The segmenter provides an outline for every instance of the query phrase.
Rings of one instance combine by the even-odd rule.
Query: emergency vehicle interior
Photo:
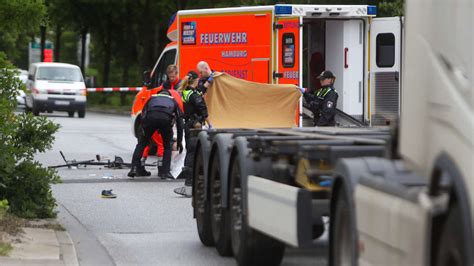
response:
[[[359,120],[362,120],[364,115],[364,70],[366,66],[364,60],[365,56],[364,37],[365,39],[364,21],[361,19],[321,19],[305,18],[303,26],[303,86],[310,88],[320,88],[319,81],[315,78],[324,70],[330,70],[335,74],[336,78],[335,87],[339,95],[337,108]]]

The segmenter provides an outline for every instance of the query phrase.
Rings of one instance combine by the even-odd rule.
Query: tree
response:
[[[0,50],[7,54],[10,61],[14,63],[20,63],[19,65],[23,68],[27,68],[27,45],[31,38],[32,34],[38,30],[38,26],[41,22],[45,14],[46,10],[42,1],[9,0],[0,0]],[[18,47],[24,47],[24,49],[18,49]]]
[[[387,0],[380,2],[378,6],[379,8],[379,12],[378,16],[385,17],[399,16],[403,16],[404,14],[404,1],[402,0]]]
[[[45,151],[50,148],[54,140],[54,134],[59,127],[44,117],[35,117],[30,114],[22,114],[18,115],[14,113],[16,106],[16,97],[24,86],[16,76],[14,66],[8,61],[5,53],[0,50],[0,179],[0,199],[7,199],[10,204],[10,210],[20,216],[30,218],[38,217],[43,218],[54,216],[55,201],[52,195],[50,184],[60,181],[55,172],[44,167],[34,160],[34,154]],[[42,1],[26,0],[0,0],[0,31],[4,34],[0,40],[3,45],[7,42],[3,36],[16,36],[37,30],[43,19],[45,8]]]

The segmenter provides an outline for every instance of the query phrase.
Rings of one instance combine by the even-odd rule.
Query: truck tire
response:
[[[72,118],[73,116],[74,118],[74,113],[76,112],[72,111],[68,111],[68,116]]]
[[[211,208],[210,211],[211,215],[212,231],[213,238],[216,248],[218,252],[221,256],[232,256],[232,249],[230,235],[230,211],[226,208],[222,208],[221,200],[221,180],[220,176],[221,172],[220,170],[221,166],[220,163],[219,154],[216,152],[210,160],[211,164],[209,176],[210,178],[210,204]]]
[[[462,236],[467,233],[462,231],[462,227],[458,222],[462,220],[461,212],[459,207],[456,203],[451,206],[444,223],[443,227],[439,241],[436,258],[434,265],[439,266],[448,265],[453,266],[464,265],[468,265],[468,252],[463,245],[463,241]]]
[[[325,230],[325,226],[324,221],[323,222],[321,217],[321,223],[317,223],[313,225],[313,239],[316,239],[320,237],[324,234]]]
[[[211,224],[210,205],[205,196],[204,164],[203,157],[201,149],[196,149],[196,156],[194,168],[194,182],[193,201],[197,227],[198,234],[201,241],[205,246],[214,246]]]
[[[284,244],[254,230],[249,227],[245,213],[243,211],[243,199],[241,183],[241,170],[240,161],[237,156],[232,162],[230,177],[231,177],[230,184],[231,232],[232,251],[237,261],[238,265],[244,266],[271,265],[279,265],[283,259],[285,248]]]
[[[337,192],[334,204],[335,208],[331,208],[330,237],[330,254],[329,265],[332,266],[353,265],[357,265],[357,259],[356,246],[357,241],[355,223],[352,217],[355,217],[351,214],[352,208],[348,199],[348,193],[343,185],[341,185]]]

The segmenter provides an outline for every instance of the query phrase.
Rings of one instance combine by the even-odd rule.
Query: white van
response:
[[[65,111],[68,112],[69,117],[73,117],[76,110],[80,118],[85,117],[86,97],[86,88],[80,68],[78,66],[64,63],[35,63],[30,66],[28,75],[27,88],[29,92],[26,97],[26,111],[31,111],[35,115],[39,115],[40,112]]]

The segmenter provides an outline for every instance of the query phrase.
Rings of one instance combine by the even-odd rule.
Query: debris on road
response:
[[[104,198],[112,199],[117,197],[117,195],[113,193],[112,194],[112,189],[108,190],[102,190],[101,197]]]
[[[101,177],[104,179],[112,179],[115,177],[110,173],[106,173]]]
[[[71,160],[67,160],[65,156],[61,150],[60,152],[61,156],[64,160],[65,164],[50,166],[47,167],[53,169],[66,167],[70,169],[76,169],[80,166],[87,167],[88,165],[97,166],[104,166],[107,168],[116,169],[131,168],[131,163],[127,163],[119,156],[114,156],[114,161],[106,160],[108,161],[103,161],[100,155],[96,154],[96,159],[80,161],[76,161],[75,159]],[[152,166],[156,167],[156,164],[147,164],[144,166]]]

